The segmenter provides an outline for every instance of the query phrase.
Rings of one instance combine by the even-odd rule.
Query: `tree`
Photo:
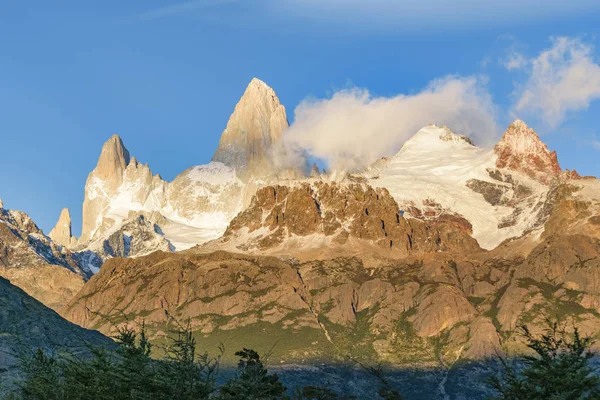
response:
[[[21,357],[21,366],[24,379],[18,385],[20,390],[22,400],[60,400],[63,398],[60,384],[60,369],[56,359],[45,354],[42,350],[38,349],[31,357]]]
[[[267,370],[264,366],[258,354],[254,350],[244,349],[235,353],[240,358],[237,376],[226,382],[220,389],[219,400],[278,400],[287,398],[285,395],[286,389],[284,385],[279,381],[279,377],[275,374],[268,374]]]
[[[594,374],[595,370],[590,363],[593,355],[590,349],[592,342],[590,338],[582,338],[576,328],[572,334],[568,334],[564,329],[560,329],[557,322],[553,322],[546,332],[539,337],[535,337],[525,325],[521,328],[527,341],[527,346],[533,351],[533,355],[520,356],[516,363],[519,367],[514,366],[504,359],[500,359],[504,369],[500,378],[492,377],[489,384],[499,395],[491,399],[500,400],[516,399],[525,400],[585,400],[600,399],[600,379]]]
[[[219,366],[220,356],[216,358],[210,358],[208,353],[196,354],[196,342],[192,330],[190,321],[184,326],[178,325],[177,336],[171,339],[171,343],[167,348],[167,356],[160,364],[160,372],[168,384],[169,398],[184,400],[200,400],[207,399],[216,391],[216,375]],[[221,353],[224,351],[221,346]]]

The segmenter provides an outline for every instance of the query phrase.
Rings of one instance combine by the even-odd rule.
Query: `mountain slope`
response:
[[[2,352],[0,359],[0,392],[11,386],[18,375],[18,357],[22,354],[28,354],[38,348],[53,352],[68,351],[76,354],[88,352],[88,345],[97,345],[110,346],[113,341],[95,331],[89,331],[63,319],[56,313],[28,295],[22,290],[5,279],[0,278],[0,340],[0,348]]]
[[[470,224],[462,218],[446,214],[426,222],[415,219],[405,219],[401,214],[398,206],[386,189],[374,189],[363,182],[354,182],[350,180],[343,182],[325,182],[318,180],[294,183],[287,186],[266,186],[258,190],[250,206],[233,219],[223,237],[200,247],[205,250],[223,249],[261,254],[281,254],[314,258],[323,252],[328,258],[336,251],[343,255],[377,253],[389,257],[401,257],[409,254],[448,251],[478,252],[479,248],[475,240],[470,237]]]
[[[511,125],[498,145],[492,151],[478,148],[468,140],[445,127],[430,126],[422,129],[410,139],[394,157],[379,162],[370,167],[364,174],[373,186],[387,188],[401,207],[414,217],[422,218],[443,212],[456,213],[467,219],[473,225],[473,236],[483,248],[492,249],[507,239],[521,236],[526,231],[543,226],[545,216],[541,213],[553,187],[571,177],[570,173],[561,173],[554,153],[550,153],[534,131],[526,127],[520,120]],[[540,176],[550,176],[556,179],[541,179]]]
[[[149,214],[158,213],[161,218],[151,218],[159,228],[153,240],[160,241],[160,235],[174,250],[181,250],[220,237],[230,221],[248,201],[264,175],[275,174],[270,161],[271,146],[280,138],[282,132],[288,125],[284,108],[271,88],[258,79],[254,79],[249,85],[236,107],[222,136],[220,144],[211,163],[190,168],[179,175],[171,182],[166,182],[158,175],[154,175],[147,164],[143,165],[130,155],[119,136],[114,135],[104,144],[96,167],[90,174],[86,183],[83,210],[82,236],[75,247],[78,251],[91,250],[104,259],[110,255],[101,250],[107,238],[122,230],[123,225],[131,223],[141,213]],[[160,247],[148,246],[147,253]],[[238,176],[249,182],[246,186]]]
[[[30,295],[52,308],[56,309],[66,303],[83,285],[85,280],[93,274],[87,267],[81,267],[74,254],[62,246],[57,245],[38,228],[28,215],[22,212],[0,208],[0,275],[6,278],[24,290]]]

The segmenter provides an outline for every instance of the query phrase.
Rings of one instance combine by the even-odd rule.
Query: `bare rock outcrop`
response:
[[[479,247],[474,239],[470,237],[470,224],[458,216],[450,215],[441,215],[432,220],[404,219],[397,204],[386,189],[375,189],[365,184],[354,183],[316,182],[289,186],[267,186],[258,190],[250,206],[233,219],[221,241],[225,243],[239,243],[238,250],[266,250],[276,248],[295,238],[302,241],[304,249],[325,244],[331,247],[348,245],[354,239],[393,254],[402,255],[443,251],[478,251]]]
[[[524,174],[534,179],[544,183],[551,183],[553,179],[558,178],[561,173],[561,169],[557,159],[556,151],[550,151],[545,144],[541,140],[534,130],[530,128],[521,120],[516,120],[510,125],[500,141],[495,147],[494,151],[498,157],[495,165],[499,168],[507,168]]]
[[[83,207],[82,228],[81,241],[84,242],[90,239],[100,226],[101,221],[99,217],[104,209],[108,206],[111,196],[116,195],[117,190],[123,182],[124,173],[130,162],[130,155],[119,136],[115,134],[103,145],[101,153],[95,168],[89,175],[86,182]]]
[[[220,139],[219,145],[212,159],[235,169],[240,177],[246,180],[253,175],[263,175],[270,172],[272,166],[269,152],[271,148],[280,138],[283,132],[289,125],[287,120],[285,108],[280,102],[273,89],[255,77],[250,83],[235,108]]]
[[[8,279],[14,284],[49,307],[55,309],[63,305],[80,290],[86,280],[91,276],[92,272],[78,263],[75,255],[64,247],[56,244],[46,236],[42,232],[26,213],[13,210],[0,209],[0,275]]]
[[[70,213],[68,208],[64,208],[61,212],[60,216],[56,224],[53,228],[48,235],[53,241],[59,244],[64,246],[69,247],[73,246],[77,244],[77,238],[72,235],[71,224],[71,218]]]

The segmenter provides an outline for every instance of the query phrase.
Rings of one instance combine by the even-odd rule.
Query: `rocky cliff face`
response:
[[[71,225],[71,219],[69,209],[65,208],[61,211],[59,219],[54,227],[48,235],[52,240],[58,244],[68,247],[75,246],[77,243],[77,237],[72,236]]]
[[[130,161],[130,156],[121,139],[118,135],[113,135],[103,146],[96,168],[89,175],[86,182],[83,207],[83,221],[81,239],[84,242],[91,238],[101,225],[101,213],[108,206],[109,200],[112,196],[116,195],[117,190],[123,181],[123,175]]]
[[[556,151],[549,151],[545,143],[543,143],[535,131],[527,126],[522,120],[516,120],[510,125],[500,141],[494,148],[494,152],[498,157],[496,163],[497,168],[506,168],[523,174],[543,183],[548,184],[559,177],[562,171],[558,163]]]
[[[341,183],[316,181],[311,183],[302,183],[292,186],[267,186],[258,190],[250,206],[231,221],[223,239],[206,245],[210,249],[220,245],[230,249],[232,245],[238,250],[257,252],[284,252],[288,254],[296,254],[323,249],[346,248],[351,252],[366,252],[375,250],[393,256],[403,256],[408,254],[447,251],[473,252],[479,250],[477,242],[470,237],[470,224],[465,220],[455,215],[445,214],[426,222],[421,220],[404,218],[397,204],[386,189],[375,189],[364,183]]]
[[[269,152],[271,148],[281,137],[283,131],[289,126],[284,106],[280,102],[273,89],[259,79],[254,78],[249,85],[234,110],[221,137],[218,148],[215,153],[212,160],[234,168],[240,177],[245,180],[254,175],[264,175],[271,172],[272,166]]]
[[[52,308],[57,308],[65,304],[83,285],[85,280],[92,274],[90,270],[80,266],[73,254],[63,246],[57,245],[46,236],[42,232],[26,213],[0,208],[0,275],[6,278],[24,290],[30,295]]]

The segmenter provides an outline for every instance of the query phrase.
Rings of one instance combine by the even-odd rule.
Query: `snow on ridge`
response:
[[[406,141],[398,153],[393,157],[399,157],[406,152],[419,151],[425,152],[440,151],[445,151],[450,148],[458,150],[467,150],[475,151],[480,149],[472,144],[471,140],[468,137],[454,133],[450,128],[443,126],[430,125],[421,129],[414,135]]]
[[[210,163],[189,168],[184,174],[191,180],[195,182],[204,182],[215,186],[230,183],[242,183],[237,177],[235,170],[220,162],[212,161]]]
[[[466,218],[473,226],[473,236],[483,248],[490,249],[495,247],[507,238],[518,236],[533,222],[527,218],[522,218],[513,226],[499,229],[498,225],[502,220],[511,216],[514,208],[506,206],[493,206],[486,201],[483,196],[467,187],[467,182],[472,179],[496,184],[502,184],[491,178],[488,171],[496,168],[497,155],[493,151],[479,148],[471,144],[459,135],[455,134],[445,127],[429,126],[422,129],[404,144],[401,150],[393,157],[372,170],[367,170],[364,175],[372,186],[387,188],[399,204],[413,204],[418,208],[423,207],[423,199],[432,199],[445,209],[459,214]],[[547,188],[511,170],[513,176],[533,189],[533,196],[543,197]],[[531,213],[531,218],[535,218],[535,213]],[[451,140],[444,140],[444,135]]]

